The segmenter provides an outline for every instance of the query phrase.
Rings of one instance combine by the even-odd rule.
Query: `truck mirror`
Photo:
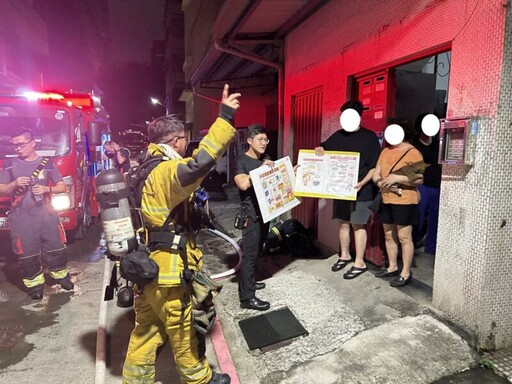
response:
[[[88,125],[88,131],[89,145],[98,146],[102,145],[101,136],[101,126],[99,123],[95,122],[89,122]]]

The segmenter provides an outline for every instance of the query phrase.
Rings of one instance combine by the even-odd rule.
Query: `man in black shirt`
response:
[[[264,243],[269,230],[269,224],[263,221],[249,172],[263,165],[273,166],[273,162],[266,158],[264,154],[269,141],[262,125],[254,124],[247,129],[247,142],[249,146],[248,150],[237,159],[234,181],[239,190],[242,211],[247,216],[242,231],[242,248],[244,253],[239,278],[239,292],[240,306],[244,308],[264,311],[270,307],[270,303],[259,299],[255,295],[256,290],[265,288],[265,283],[255,281],[254,274],[255,265],[258,257],[262,252]]]
[[[129,171],[130,167],[130,152],[127,148],[122,147],[117,143],[113,141],[105,141],[104,146],[105,151],[104,153],[106,158],[112,159],[113,164],[114,168],[119,170],[119,172],[124,173]]]
[[[315,148],[315,153],[320,156],[324,154],[324,150],[331,151],[341,151],[356,152],[360,154],[358,183],[354,187],[357,191],[357,201],[333,200],[333,213],[332,218],[340,222],[339,232],[340,248],[339,258],[331,268],[333,272],[340,271],[351,261],[350,248],[350,225],[353,225],[356,255],[354,265],[344,275],[344,279],[353,279],[368,270],[364,260],[367,239],[366,226],[371,216],[370,205],[373,198],[372,183],[370,183],[381,148],[377,137],[375,133],[359,125],[356,130],[347,130],[346,126],[334,133],[325,141]],[[341,112],[352,108],[362,117],[363,106],[360,101],[348,101],[340,107]]]

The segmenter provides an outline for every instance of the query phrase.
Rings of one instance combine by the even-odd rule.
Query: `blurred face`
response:
[[[104,146],[105,154],[107,157],[112,158],[115,156],[115,150],[112,145],[108,144],[105,144]]]
[[[188,142],[188,137],[185,131],[180,131],[182,132],[174,133],[170,134],[163,139],[161,143],[167,144],[181,156],[184,156],[187,148]]]
[[[269,142],[269,138],[268,140],[266,133],[261,133],[247,140],[250,147],[258,154],[262,154],[264,153]]]
[[[11,138],[11,142],[14,148],[15,153],[22,159],[26,158],[32,155],[35,151],[35,140],[30,140],[30,138],[25,135],[22,135]]]

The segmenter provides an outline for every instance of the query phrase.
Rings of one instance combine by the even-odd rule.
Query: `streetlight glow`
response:
[[[158,105],[164,106],[163,105],[158,99],[151,97],[150,99],[153,104],[155,105],[159,104]]]

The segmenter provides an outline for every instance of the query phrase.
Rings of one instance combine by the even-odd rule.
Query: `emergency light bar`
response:
[[[53,100],[57,101],[65,99],[64,98],[64,96],[60,94],[51,92],[38,92],[28,91],[23,93],[23,96],[29,100],[29,101],[44,100]]]

